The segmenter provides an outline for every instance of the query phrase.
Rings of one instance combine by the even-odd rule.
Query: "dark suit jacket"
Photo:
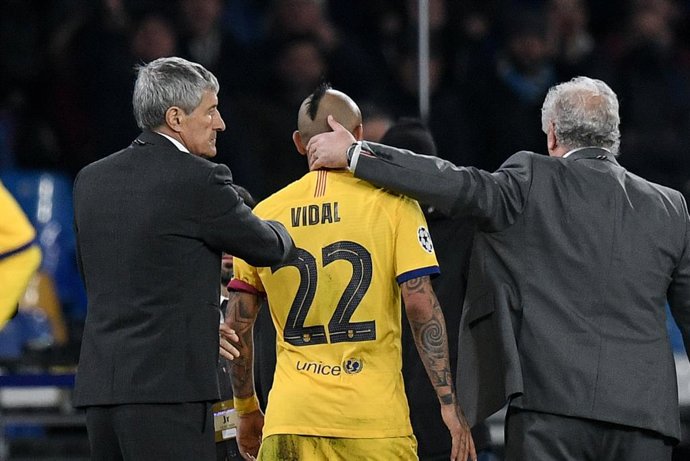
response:
[[[355,176],[426,202],[452,215],[471,215],[478,219],[479,231],[475,237],[460,333],[457,390],[462,407],[473,425],[496,411],[510,398],[517,407],[646,428],[676,439],[680,437],[677,385],[673,355],[665,325],[665,305],[667,298],[689,351],[690,339],[690,227],[687,206],[680,193],[630,174],[605,150],[593,148],[578,150],[563,160],[522,151],[512,156],[494,174],[473,168],[458,168],[439,158],[422,156],[367,142],[356,166]]]
[[[244,258],[258,266],[272,265],[290,257],[295,248],[283,225],[258,219],[240,199],[232,186],[231,175],[227,167],[178,150],[168,139],[151,132],[143,132],[131,146],[85,167],[76,178],[74,188],[74,213],[79,257],[88,297],[88,312],[83,336],[74,397],[75,406],[152,402],[161,403],[218,400],[219,394],[216,367],[218,359],[219,286],[222,251]]]

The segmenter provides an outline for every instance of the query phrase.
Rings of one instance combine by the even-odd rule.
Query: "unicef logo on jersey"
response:
[[[343,368],[347,374],[354,374],[358,373],[362,370],[363,366],[362,361],[358,358],[350,358],[343,362]]]
[[[424,226],[420,226],[417,231],[418,240],[423,249],[429,253],[432,253],[434,249],[430,234],[428,230]]]

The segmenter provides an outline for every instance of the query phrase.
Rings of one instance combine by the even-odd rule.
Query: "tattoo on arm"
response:
[[[402,293],[408,318],[418,352],[441,404],[450,404],[455,402],[455,396],[449,362],[448,342],[444,315],[431,285],[429,277],[425,276],[411,280],[402,284]]]
[[[420,278],[415,278],[405,282],[404,286],[406,290],[410,293],[423,293],[425,288],[425,280],[429,282],[429,277],[418,277]]]
[[[256,295],[240,292],[231,292],[229,296],[226,320],[226,324],[235,330],[240,340],[237,346],[241,356],[231,362],[231,380],[234,395],[240,398],[245,398],[254,394],[253,355],[253,328],[259,308],[259,301]]]
[[[451,393],[447,394],[446,394],[439,396],[440,403],[445,405],[454,403],[454,395]]]

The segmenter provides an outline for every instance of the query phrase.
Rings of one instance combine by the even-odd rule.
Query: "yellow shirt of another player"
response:
[[[0,181],[0,328],[1,330],[17,308],[17,304],[23,295],[31,277],[40,264],[41,252],[35,241],[36,232],[17,202]]]
[[[16,201],[5,187],[0,182],[0,259],[5,255],[13,254],[33,243],[35,236],[35,230]]]
[[[266,293],[277,333],[277,366],[268,404],[263,435],[282,433],[353,438],[372,438],[406,436],[412,433],[401,371],[401,297],[399,284],[413,278],[438,273],[438,265],[424,217],[416,201],[376,188],[344,171],[314,171],[258,204],[254,211],[259,217],[280,221],[287,227],[298,248],[298,257],[291,262],[269,268],[255,268],[236,258],[234,264],[235,277],[230,286],[236,289]]]

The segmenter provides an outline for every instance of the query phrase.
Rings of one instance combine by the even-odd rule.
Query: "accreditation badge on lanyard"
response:
[[[214,403],[212,409],[214,417],[215,441],[219,442],[236,437],[237,418],[237,414],[234,408],[233,401],[232,399]]]

